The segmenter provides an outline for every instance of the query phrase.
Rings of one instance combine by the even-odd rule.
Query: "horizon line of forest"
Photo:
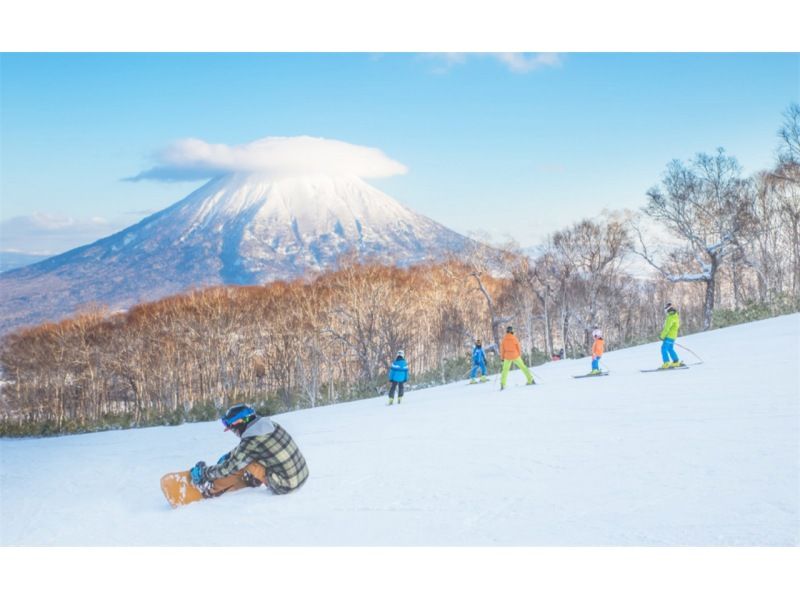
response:
[[[337,268],[309,278],[245,287],[214,287],[137,305],[119,314],[97,309],[62,321],[21,329],[5,336],[0,343],[0,436],[56,434],[214,419],[225,405],[246,400],[268,414],[374,396],[385,388],[386,372],[397,349],[404,348],[410,369],[409,389],[467,378],[472,345],[476,337],[498,343],[502,328],[512,323],[529,364],[538,365],[562,348],[571,359],[588,355],[592,328],[602,328],[608,351],[655,340],[663,322],[663,306],[668,300],[680,309],[683,334],[800,310],[800,105],[792,104],[785,114],[775,166],[746,177],[736,159],[720,148],[712,155],[700,153],[687,162],[673,160],[660,181],[646,192],[647,201],[640,213],[606,212],[551,234],[536,256],[527,255],[511,242],[501,248],[475,243],[469,250],[440,261],[403,268],[380,262],[361,262],[356,255],[343,256]],[[652,268],[652,276],[635,275],[629,267],[633,259]]]

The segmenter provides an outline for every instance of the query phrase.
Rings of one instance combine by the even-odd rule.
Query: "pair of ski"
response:
[[[662,367],[651,369],[640,370],[641,373],[648,373],[665,371],[680,370],[689,369],[689,365],[682,365],[682,366],[663,368]],[[605,370],[598,374],[589,374],[573,376],[573,378],[588,378],[599,377],[608,375],[611,371]]]
[[[611,372],[608,370],[604,370],[599,373],[591,373],[582,375],[578,375],[572,377],[574,378],[592,378],[606,376]]]
[[[652,369],[640,370],[640,372],[645,373],[660,372],[664,371],[681,370],[689,369],[689,366],[684,364],[680,366],[674,367],[670,367],[666,368],[662,367]]]

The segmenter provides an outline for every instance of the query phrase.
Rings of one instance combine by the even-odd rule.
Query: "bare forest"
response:
[[[779,131],[779,148],[774,169],[745,176],[735,158],[722,151],[668,164],[663,177],[645,195],[641,213],[604,213],[555,232],[536,250],[477,245],[470,255],[451,256],[448,261],[402,268],[345,257],[337,269],[311,278],[260,285],[210,288],[135,306],[124,313],[88,312],[63,321],[19,330],[1,339],[0,432],[5,435],[48,434],[213,419],[224,405],[245,400],[270,413],[325,405],[379,394],[385,385],[386,372],[397,349],[404,348],[411,372],[409,389],[466,378],[473,340],[481,338],[485,347],[497,342],[506,325],[513,324],[530,364],[542,363],[563,348],[568,358],[587,356],[592,328],[602,327],[608,350],[656,340],[663,321],[662,305],[668,300],[680,308],[683,334],[800,309],[800,105],[790,106]],[[498,359],[490,354],[490,369],[497,371]]]

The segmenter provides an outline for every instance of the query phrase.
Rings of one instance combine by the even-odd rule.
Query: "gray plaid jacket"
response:
[[[205,471],[205,478],[211,481],[223,478],[238,472],[254,461],[259,463],[266,468],[268,485],[277,494],[284,494],[299,488],[308,478],[309,472],[305,459],[290,435],[281,426],[265,417],[259,417],[250,424],[243,434],[240,443],[222,463],[209,467]]]

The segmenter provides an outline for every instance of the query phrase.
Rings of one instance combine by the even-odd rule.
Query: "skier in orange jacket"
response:
[[[591,351],[592,355],[592,369],[589,375],[599,375],[601,372],[599,368],[599,361],[603,354],[604,350],[604,342],[602,332],[599,328],[595,328],[592,333],[594,340]]]
[[[535,384],[532,375],[521,358],[521,347],[519,341],[514,335],[512,326],[508,326],[506,330],[506,334],[500,344],[500,356],[503,362],[501,377],[501,391],[505,388],[507,378],[511,365],[514,364],[523,372],[526,377],[528,385]]]

